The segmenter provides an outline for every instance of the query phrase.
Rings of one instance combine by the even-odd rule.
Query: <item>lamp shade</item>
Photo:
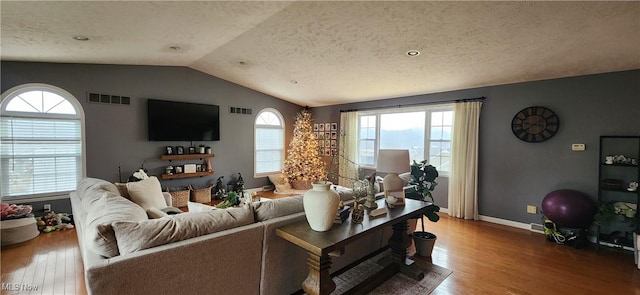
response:
[[[378,153],[377,164],[376,171],[388,173],[394,173],[398,174],[410,171],[410,163],[409,152],[408,150],[392,149],[380,149]]]

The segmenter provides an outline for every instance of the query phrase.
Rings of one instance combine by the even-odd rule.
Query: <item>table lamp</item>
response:
[[[377,166],[376,171],[388,173],[383,179],[383,186],[385,191],[393,191],[402,190],[404,186],[404,180],[398,176],[398,174],[410,171],[410,163],[409,152],[408,150],[390,149],[382,149],[378,151]]]

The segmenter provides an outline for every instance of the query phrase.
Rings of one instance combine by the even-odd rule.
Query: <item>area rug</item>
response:
[[[426,262],[420,261],[416,261],[416,263],[424,273],[425,277],[421,280],[417,281],[402,274],[396,274],[367,294],[372,295],[383,294],[406,295],[429,294],[443,281],[453,272],[451,270]],[[377,263],[380,259],[389,254],[389,251],[385,251],[363,262],[349,270],[333,278],[336,285],[336,290],[331,294],[341,294],[355,286],[369,276],[384,268]]]

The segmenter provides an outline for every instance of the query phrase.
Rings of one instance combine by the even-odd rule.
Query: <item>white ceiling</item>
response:
[[[320,1],[262,2],[223,1],[195,2],[137,2],[115,1],[54,2],[1,1],[1,60],[83,63],[185,66],[300,105],[317,106],[438,92],[483,86],[633,69],[640,69],[640,2],[371,2],[359,1],[337,2]],[[422,51],[418,57],[407,57],[406,52],[412,49]],[[77,35],[88,36],[90,41],[76,41],[71,38]]]

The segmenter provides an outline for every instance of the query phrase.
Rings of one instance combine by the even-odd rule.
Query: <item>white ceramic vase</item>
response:
[[[339,197],[338,193],[330,189],[332,183],[330,182],[321,181],[312,183],[312,189],[305,193],[303,199],[303,204],[307,220],[312,230],[322,232],[331,229],[339,204]]]

